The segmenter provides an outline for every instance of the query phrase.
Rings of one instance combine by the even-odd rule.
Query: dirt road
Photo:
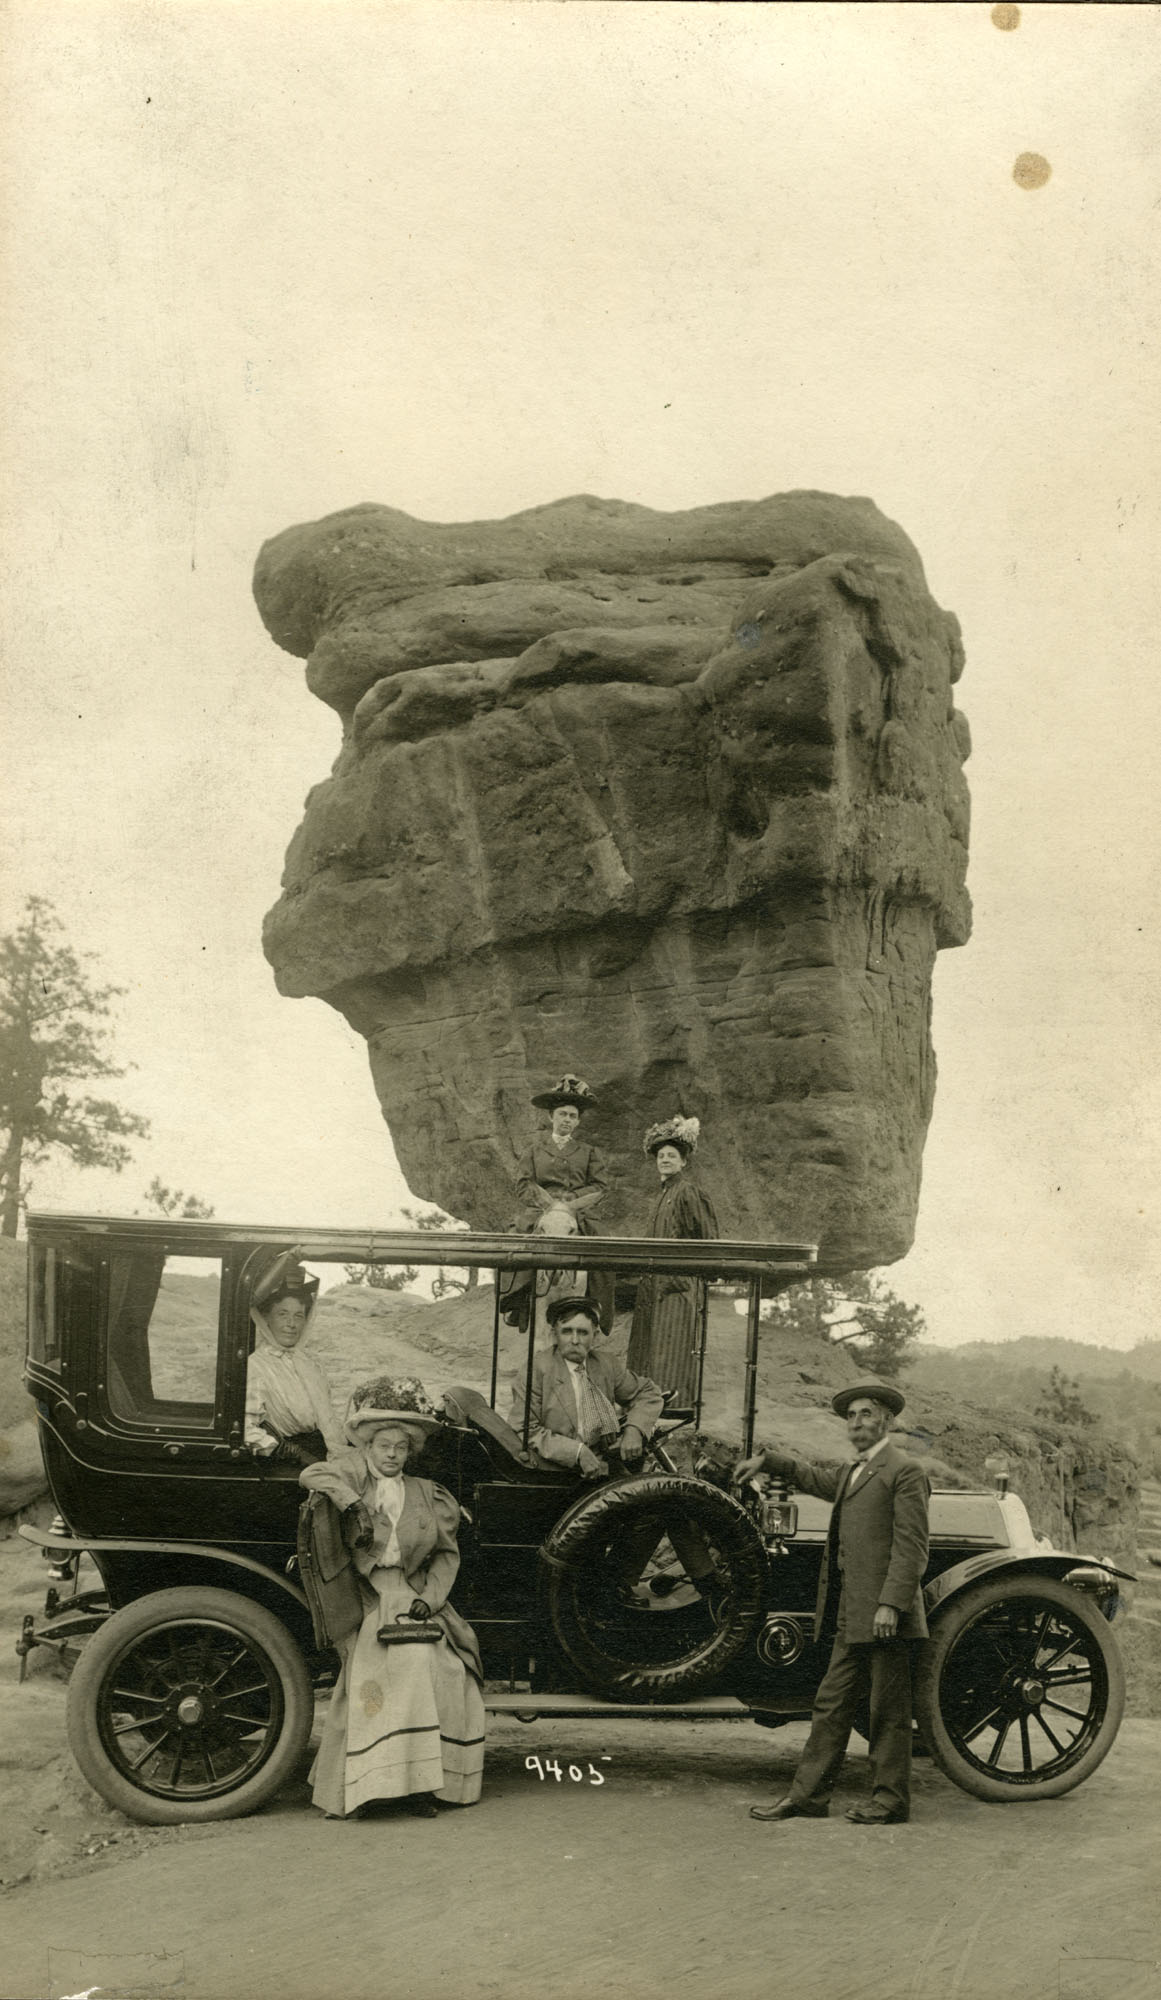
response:
[[[481,1805],[427,1823],[388,1814],[367,1823],[327,1823],[309,1807],[304,1777],[262,1816],[193,1832],[132,1859],[95,1861],[87,1875],[14,1889],[4,1900],[1,2000],[54,2000],[98,1987],[104,2000],[365,2000],[649,2000],[658,1995],[738,2000],[792,1993],[794,2000],[1155,2000],[1161,1985],[1157,1831],[1161,1813],[1161,1722],[1128,1721],[1106,1765],[1084,1786],[1058,1803],[997,1807],[976,1803],[919,1762],[912,1824],[882,1831],[849,1826],[841,1809],[865,1792],[865,1764],[852,1759],[831,1820],[766,1827],[748,1820],[747,1805],[784,1789],[805,1729],[768,1734],[748,1724],[621,1723],[502,1723],[495,1724]],[[560,1759],[561,1780],[525,1768],[531,1754]]]

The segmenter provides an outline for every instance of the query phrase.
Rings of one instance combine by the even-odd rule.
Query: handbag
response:
[[[380,1644],[387,1645],[406,1643],[438,1643],[443,1634],[440,1626],[435,1620],[403,1622],[403,1614],[398,1614],[396,1623],[378,1628],[377,1637]]]

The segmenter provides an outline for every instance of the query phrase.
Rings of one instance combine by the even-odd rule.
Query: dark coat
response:
[[[767,1448],[765,1455],[767,1469],[799,1490],[834,1503],[816,1600],[814,1638],[821,1637],[829,1600],[843,1591],[843,1635],[849,1643],[872,1642],[874,1613],[881,1603],[899,1611],[898,1637],[920,1639],[928,1636],[921,1587],[929,1550],[928,1510],[929,1484],[921,1464],[889,1441],[870,1459],[848,1498],[852,1463],[810,1463]]]
[[[628,1353],[629,1364],[654,1378],[665,1389],[674,1390],[678,1406],[695,1403],[698,1385],[698,1354],[705,1289],[703,1281],[677,1274],[646,1274],[638,1282]],[[703,1240],[717,1238],[720,1229],[711,1199],[688,1167],[664,1183],[655,1200],[648,1232],[651,1238]]]
[[[521,1207],[515,1227],[530,1232],[542,1214],[558,1201],[575,1213],[580,1234],[594,1234],[589,1212],[601,1202],[607,1189],[607,1177],[601,1156],[596,1148],[576,1138],[564,1147],[558,1147],[549,1135],[539,1135],[517,1166],[516,1191]]]

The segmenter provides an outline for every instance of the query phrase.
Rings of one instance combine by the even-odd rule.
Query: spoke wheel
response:
[[[1097,1607],[1080,1593],[1050,1578],[1025,1574],[984,1581],[953,1600],[935,1626],[918,1674],[917,1709],[921,1726],[937,1763],[954,1782],[979,1798],[995,1801],[1057,1797],[1086,1779],[1111,1748],[1124,1710],[1124,1671],[1116,1641]]]
[[[309,1737],[314,1702],[305,1663],[293,1638],[271,1613],[231,1590],[192,1588],[156,1592],[113,1615],[86,1646],[70,1683],[68,1711],[69,1740],[85,1777],[109,1803],[137,1819],[159,1824],[230,1817],[252,1810],[273,1795],[300,1758]]]

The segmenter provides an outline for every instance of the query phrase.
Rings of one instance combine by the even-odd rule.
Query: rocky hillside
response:
[[[1071,1437],[1113,1438],[1129,1450],[1146,1476],[1161,1478],[1161,1375],[1155,1372],[1161,1343],[1146,1343],[1127,1353],[1072,1341],[1021,1339],[1009,1342],[921,1350],[908,1376],[914,1392],[963,1405],[981,1405],[1029,1412],[1050,1411]],[[1052,1380],[1054,1369],[1061,1379],[1055,1392]]]

